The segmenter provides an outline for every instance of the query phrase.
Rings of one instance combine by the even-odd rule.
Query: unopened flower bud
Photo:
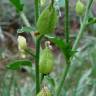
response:
[[[81,16],[83,15],[85,11],[85,7],[83,3],[79,0],[78,0],[76,4],[76,13]]]
[[[44,6],[46,2],[46,0],[40,0],[41,7],[42,6]]]
[[[54,56],[51,50],[51,49],[46,46],[45,49],[42,50],[40,55],[40,59],[39,66],[40,73],[47,74],[51,73],[53,69],[54,65]]]
[[[20,51],[24,51],[27,47],[27,45],[26,38],[22,36],[18,36],[18,40],[17,38],[18,43],[18,47]]]
[[[48,88],[47,87],[43,87],[45,88],[41,88],[43,89],[39,92],[37,96],[52,96],[52,95]]]

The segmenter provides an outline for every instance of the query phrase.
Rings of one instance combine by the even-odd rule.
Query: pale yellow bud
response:
[[[18,48],[20,51],[24,51],[27,47],[27,45],[26,38],[22,36],[18,36],[18,40],[17,38],[18,44]]]
[[[46,0],[40,0],[41,6],[44,6],[46,2]]]
[[[48,88],[46,87],[42,88],[42,90],[36,95],[39,96],[52,96],[52,95]]]
[[[23,52],[20,51],[20,57],[22,58],[26,58],[26,56],[25,52],[21,51]]]

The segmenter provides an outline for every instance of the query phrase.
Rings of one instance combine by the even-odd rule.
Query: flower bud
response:
[[[46,2],[46,0],[40,0],[41,7],[42,6],[44,6]]]
[[[50,48],[46,47],[44,50],[43,49],[40,55],[39,69],[41,73],[45,74],[49,74],[53,69],[54,63],[54,57],[52,52]]]
[[[79,0],[78,0],[76,4],[76,13],[81,16],[83,15],[85,11],[85,7],[83,3]]]
[[[48,88],[46,87],[42,88],[42,90],[36,95],[39,96],[52,96],[52,95]]]
[[[27,45],[26,38],[22,36],[18,36],[18,40],[17,38],[18,44],[18,48],[20,51],[24,51],[27,47]]]
[[[43,10],[43,11],[40,15],[37,22],[37,29],[40,34],[40,35],[44,35],[49,33],[54,32],[54,30],[57,24],[58,18],[57,13],[55,9],[51,4],[50,6],[49,6]]]

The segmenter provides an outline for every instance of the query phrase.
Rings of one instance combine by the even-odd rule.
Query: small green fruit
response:
[[[39,96],[52,96],[50,91],[49,91],[47,87],[45,87],[36,95]]]
[[[47,74],[49,74],[53,69],[54,61],[54,57],[52,53],[51,48],[50,50],[47,46],[41,53],[40,58],[39,67],[40,73]]]
[[[76,13],[81,16],[83,15],[85,11],[85,7],[83,3],[79,0],[78,0],[76,4]]]
[[[42,35],[47,34],[53,32],[54,32],[54,30],[56,26],[58,20],[57,17],[57,13],[54,7],[50,5],[51,6],[49,6],[43,10],[43,11],[39,17],[37,23],[37,28],[38,32]]]

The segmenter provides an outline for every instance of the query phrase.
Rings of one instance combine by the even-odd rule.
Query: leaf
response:
[[[94,18],[90,17],[88,20],[88,24],[87,22],[88,26],[90,24],[95,24],[96,22],[96,17]]]
[[[64,40],[58,37],[53,37],[47,36],[48,39],[52,42],[59,48],[60,48],[61,52],[62,51],[66,58],[67,59],[69,60],[70,57],[73,56],[76,51],[72,51],[70,44],[66,44]]]
[[[16,8],[17,12],[21,12],[23,9],[24,4],[23,3],[22,5],[20,0],[10,0],[10,1]]]
[[[31,27],[22,27],[20,30],[19,28],[17,32],[20,33],[26,32],[30,33],[35,31],[35,29]]]
[[[14,61],[6,65],[8,66],[5,66],[9,69],[15,70],[19,69],[23,66],[27,66],[31,67],[32,66],[32,62],[28,60],[18,60]]]
[[[58,37],[52,37],[47,35],[47,38],[52,42],[55,44],[56,44],[56,46],[60,48],[62,50],[64,50],[66,48],[66,44],[65,44],[64,40]]]

